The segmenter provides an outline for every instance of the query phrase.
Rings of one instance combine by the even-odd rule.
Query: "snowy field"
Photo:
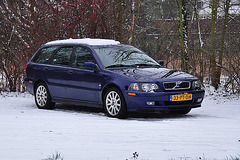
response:
[[[60,153],[64,160],[122,160],[131,159],[133,152],[139,152],[138,160],[168,160],[173,159],[177,160],[188,159],[217,159],[225,159],[233,157],[240,157],[240,99],[214,98],[211,95],[206,97],[201,108],[193,109],[187,116],[179,116],[156,114],[145,115],[135,114],[124,120],[109,118],[105,116],[102,110],[83,109],[68,105],[58,105],[56,110],[40,110],[36,108],[33,97],[28,94],[5,94],[0,96],[0,160],[42,160],[47,158],[56,152]]]

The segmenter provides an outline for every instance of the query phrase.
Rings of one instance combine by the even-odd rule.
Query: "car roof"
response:
[[[118,41],[107,39],[95,39],[85,38],[83,39],[71,39],[59,40],[47,42],[45,45],[59,45],[76,44],[83,44],[92,46],[96,46],[111,45],[118,45],[121,43]]]

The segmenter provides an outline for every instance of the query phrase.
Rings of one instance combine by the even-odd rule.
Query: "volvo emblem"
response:
[[[181,86],[179,85],[183,82],[180,81],[177,81],[175,87],[173,88],[177,88]]]

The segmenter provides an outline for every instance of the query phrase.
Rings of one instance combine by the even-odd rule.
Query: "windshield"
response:
[[[130,46],[124,46],[126,47],[120,46],[114,46],[112,47],[107,47],[95,48],[95,51],[99,58],[105,68],[122,67],[136,67],[145,66],[156,67],[160,67],[160,65],[154,60],[146,54],[138,49]]]

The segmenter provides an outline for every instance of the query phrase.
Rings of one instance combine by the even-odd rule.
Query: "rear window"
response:
[[[49,62],[48,61],[50,58],[53,52],[57,50],[55,49],[59,48],[55,46],[54,47],[50,47],[44,48],[39,52],[37,54],[32,61],[33,62],[37,63],[41,63],[45,64]]]

